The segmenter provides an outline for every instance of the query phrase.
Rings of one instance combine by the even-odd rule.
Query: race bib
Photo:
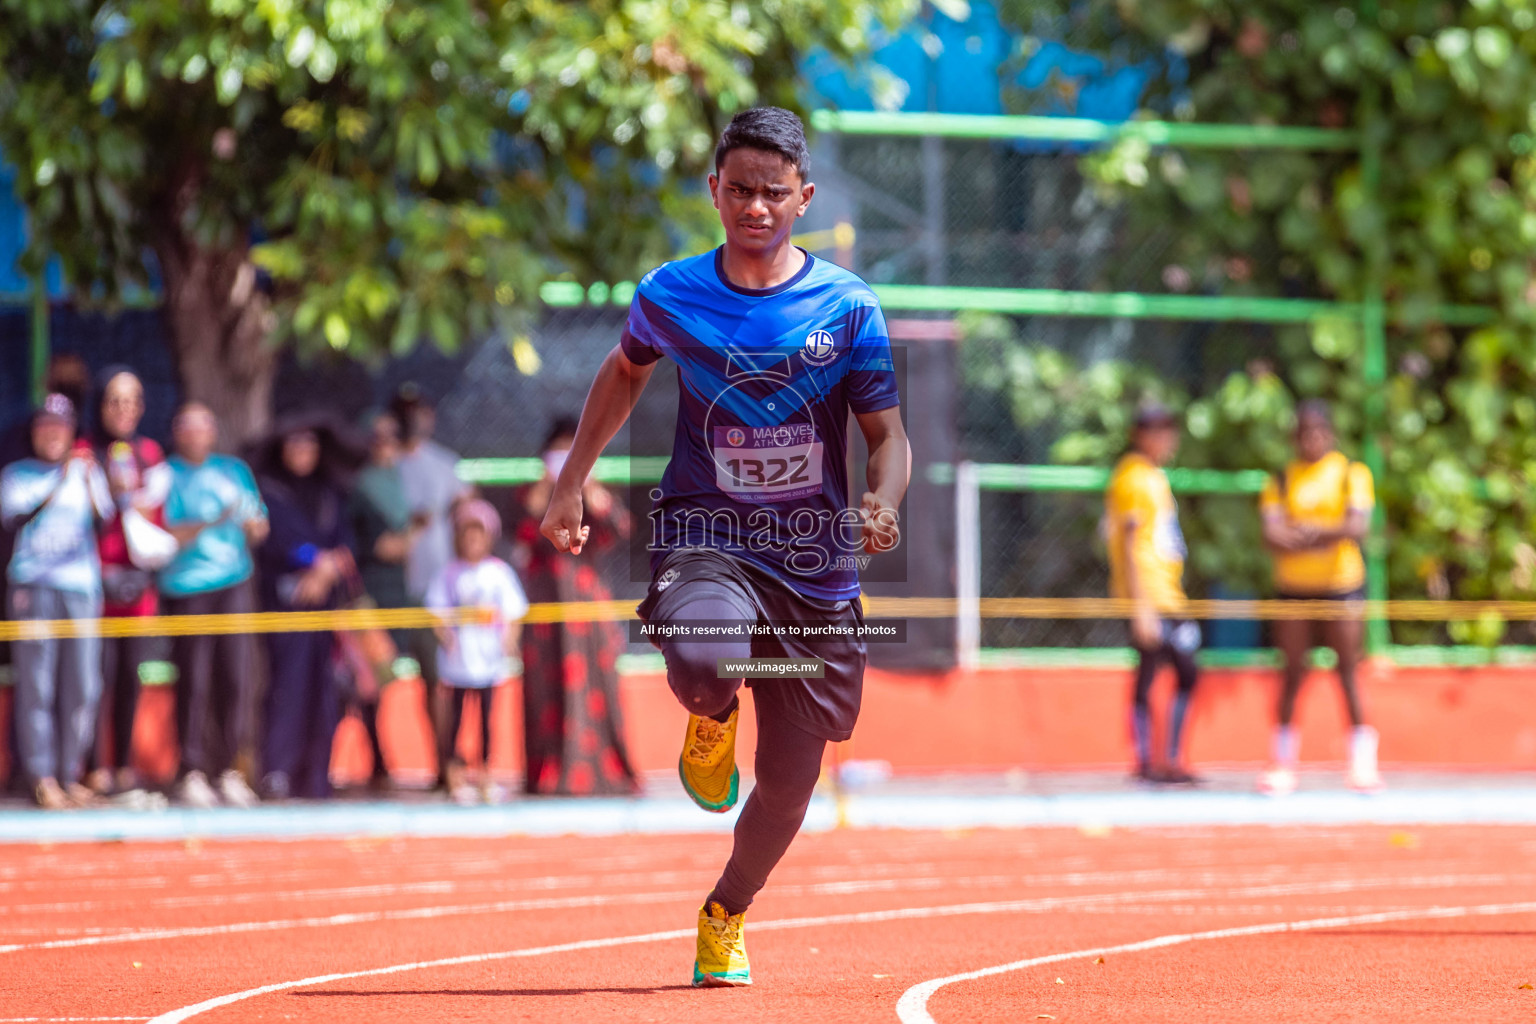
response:
[[[816,439],[814,424],[794,423],[767,427],[717,426],[713,428],[714,456],[717,486],[736,500],[760,502],[784,501],[816,494],[822,490],[823,443]]]

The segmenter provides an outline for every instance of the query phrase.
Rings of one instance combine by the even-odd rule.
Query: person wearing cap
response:
[[[190,401],[179,409],[172,426],[175,454],[168,460],[173,477],[164,509],[165,526],[181,544],[177,554],[160,572],[159,585],[166,615],[249,614],[255,612],[252,548],[260,544],[268,531],[267,513],[248,465],[239,458],[214,451],[218,438],[217,419],[206,405]],[[234,765],[236,756],[254,741],[254,638],[248,633],[178,635],[173,641],[173,657],[178,673],[176,693],[181,760],[176,796],[187,805],[205,809],[219,805],[248,806],[256,801],[248,783]]]
[[[56,354],[50,359],[45,377],[44,395],[59,393],[69,399],[77,409],[81,407],[89,379],[89,371],[83,359],[73,354]],[[0,429],[0,471],[12,464],[32,457],[32,429],[35,410],[30,410]],[[0,638],[0,687],[10,686],[13,681],[11,643]],[[0,524],[0,568],[9,564],[15,539],[13,532]],[[4,788],[11,788],[20,781],[25,772],[13,756],[8,765],[9,777],[4,779]],[[13,752],[19,748],[16,733],[16,722],[14,714],[9,721],[7,733],[7,749]],[[4,572],[0,570],[0,608],[6,607]]]
[[[1294,438],[1297,458],[1268,482],[1260,498],[1265,542],[1272,552],[1276,589],[1281,600],[1341,602],[1341,607],[1357,609],[1364,598],[1365,566],[1359,543],[1367,533],[1375,497],[1370,469],[1339,451],[1329,406],[1319,401],[1307,401],[1298,406]],[[1312,643],[1317,636],[1336,652],[1338,676],[1351,729],[1348,777],[1350,786],[1366,793],[1382,787],[1377,765],[1378,733],[1365,722],[1356,680],[1363,639],[1363,623],[1356,612],[1315,622],[1303,617],[1279,619],[1273,623],[1273,636],[1282,653],[1283,670],[1271,764],[1259,781],[1261,791],[1279,797],[1295,790],[1300,737],[1293,724],[1296,700],[1307,671]]]
[[[96,524],[112,520],[116,511],[105,475],[88,447],[75,447],[76,417],[74,404],[61,393],[48,394],[32,423],[32,455],[0,471],[0,521],[17,536],[7,571],[9,620],[96,620],[102,611],[101,565],[97,547]],[[89,805],[96,796],[79,781],[94,735],[102,684],[100,639],[94,635],[72,637],[36,636],[14,642],[15,710],[20,760],[40,807],[55,809]]]
[[[503,799],[506,793],[489,777],[491,690],[518,672],[514,659],[517,654],[520,622],[529,609],[525,593],[510,565],[490,553],[501,531],[500,515],[483,499],[469,499],[456,504],[453,517],[454,557],[427,588],[426,606],[438,614],[479,609],[489,613],[489,621],[458,624],[447,622],[437,628],[437,670],[448,701],[446,741],[439,751],[450,795],[461,804],[480,798],[489,803]],[[482,768],[479,793],[468,782],[466,765],[456,748],[466,696],[472,691],[478,695]]]
[[[1112,597],[1132,601],[1131,638],[1138,657],[1133,689],[1131,728],[1136,760],[1135,777],[1148,782],[1190,783],[1197,780],[1181,764],[1180,749],[1189,702],[1199,675],[1194,656],[1202,641],[1198,623],[1179,618],[1186,599],[1181,578],[1187,550],[1179,523],[1177,506],[1164,469],[1178,451],[1180,433],[1177,419],[1170,409],[1150,401],[1137,408],[1128,452],[1117,463],[1106,492],[1106,539],[1110,565]],[[1153,757],[1150,689],[1163,662],[1173,665],[1177,682],[1165,734],[1165,756],[1160,766]]]

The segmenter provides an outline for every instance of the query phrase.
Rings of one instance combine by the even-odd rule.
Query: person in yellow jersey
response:
[[[1112,597],[1134,601],[1131,636],[1139,658],[1134,680],[1132,708],[1132,734],[1137,762],[1134,775],[1144,781],[1188,784],[1199,781],[1181,765],[1180,748],[1188,705],[1199,675],[1194,656],[1202,641],[1199,625],[1179,617],[1186,600],[1182,580],[1186,549],[1172,492],[1164,468],[1177,452],[1180,436],[1177,419],[1169,409],[1149,402],[1138,409],[1133,425],[1130,448],[1116,466],[1106,492],[1106,538],[1110,565]],[[1153,760],[1149,693],[1160,666],[1166,661],[1173,665],[1177,682],[1166,733],[1166,755],[1161,767]]]
[[[1281,599],[1359,602],[1364,598],[1365,570],[1360,543],[1367,532],[1374,501],[1373,481],[1369,468],[1338,451],[1330,410],[1324,402],[1308,401],[1298,406],[1295,434],[1297,459],[1269,481],[1261,497],[1264,539],[1273,556],[1276,589]],[[1284,665],[1271,765],[1261,778],[1260,789],[1276,796],[1294,791],[1300,738],[1293,725],[1296,699],[1306,673],[1311,645],[1317,637],[1336,652],[1338,674],[1351,727],[1349,782],[1355,788],[1367,792],[1381,787],[1377,764],[1377,732],[1364,722],[1357,686],[1357,669],[1361,656],[1363,629],[1360,617],[1354,615],[1315,621],[1300,618],[1275,620],[1272,631]]]

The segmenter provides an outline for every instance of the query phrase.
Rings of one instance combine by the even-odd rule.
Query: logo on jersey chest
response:
[[[834,337],[829,331],[819,329],[810,333],[805,340],[802,350],[802,358],[805,363],[816,366],[825,365],[833,360],[836,355]]]

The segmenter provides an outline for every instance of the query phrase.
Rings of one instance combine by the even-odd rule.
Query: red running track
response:
[[[1531,1021],[1536,1012],[1536,915],[1536,828],[1440,827],[1400,830],[1363,827],[1132,830],[1089,834],[1071,830],[933,832],[845,831],[801,837],[747,918],[756,985],[748,990],[689,990],[695,908],[727,852],[729,836],[457,840],[398,840],[19,846],[0,848],[0,1021],[185,1019],[210,1024],[255,1021],[619,1021],[839,1022],[1222,1021]],[[1073,957],[939,986],[922,1000],[924,982],[1062,953]],[[265,988],[257,993],[194,1013],[196,1004]],[[1267,926],[1300,922],[1310,930],[1254,933]],[[1135,947],[1168,936],[1194,936],[1175,945]]]

